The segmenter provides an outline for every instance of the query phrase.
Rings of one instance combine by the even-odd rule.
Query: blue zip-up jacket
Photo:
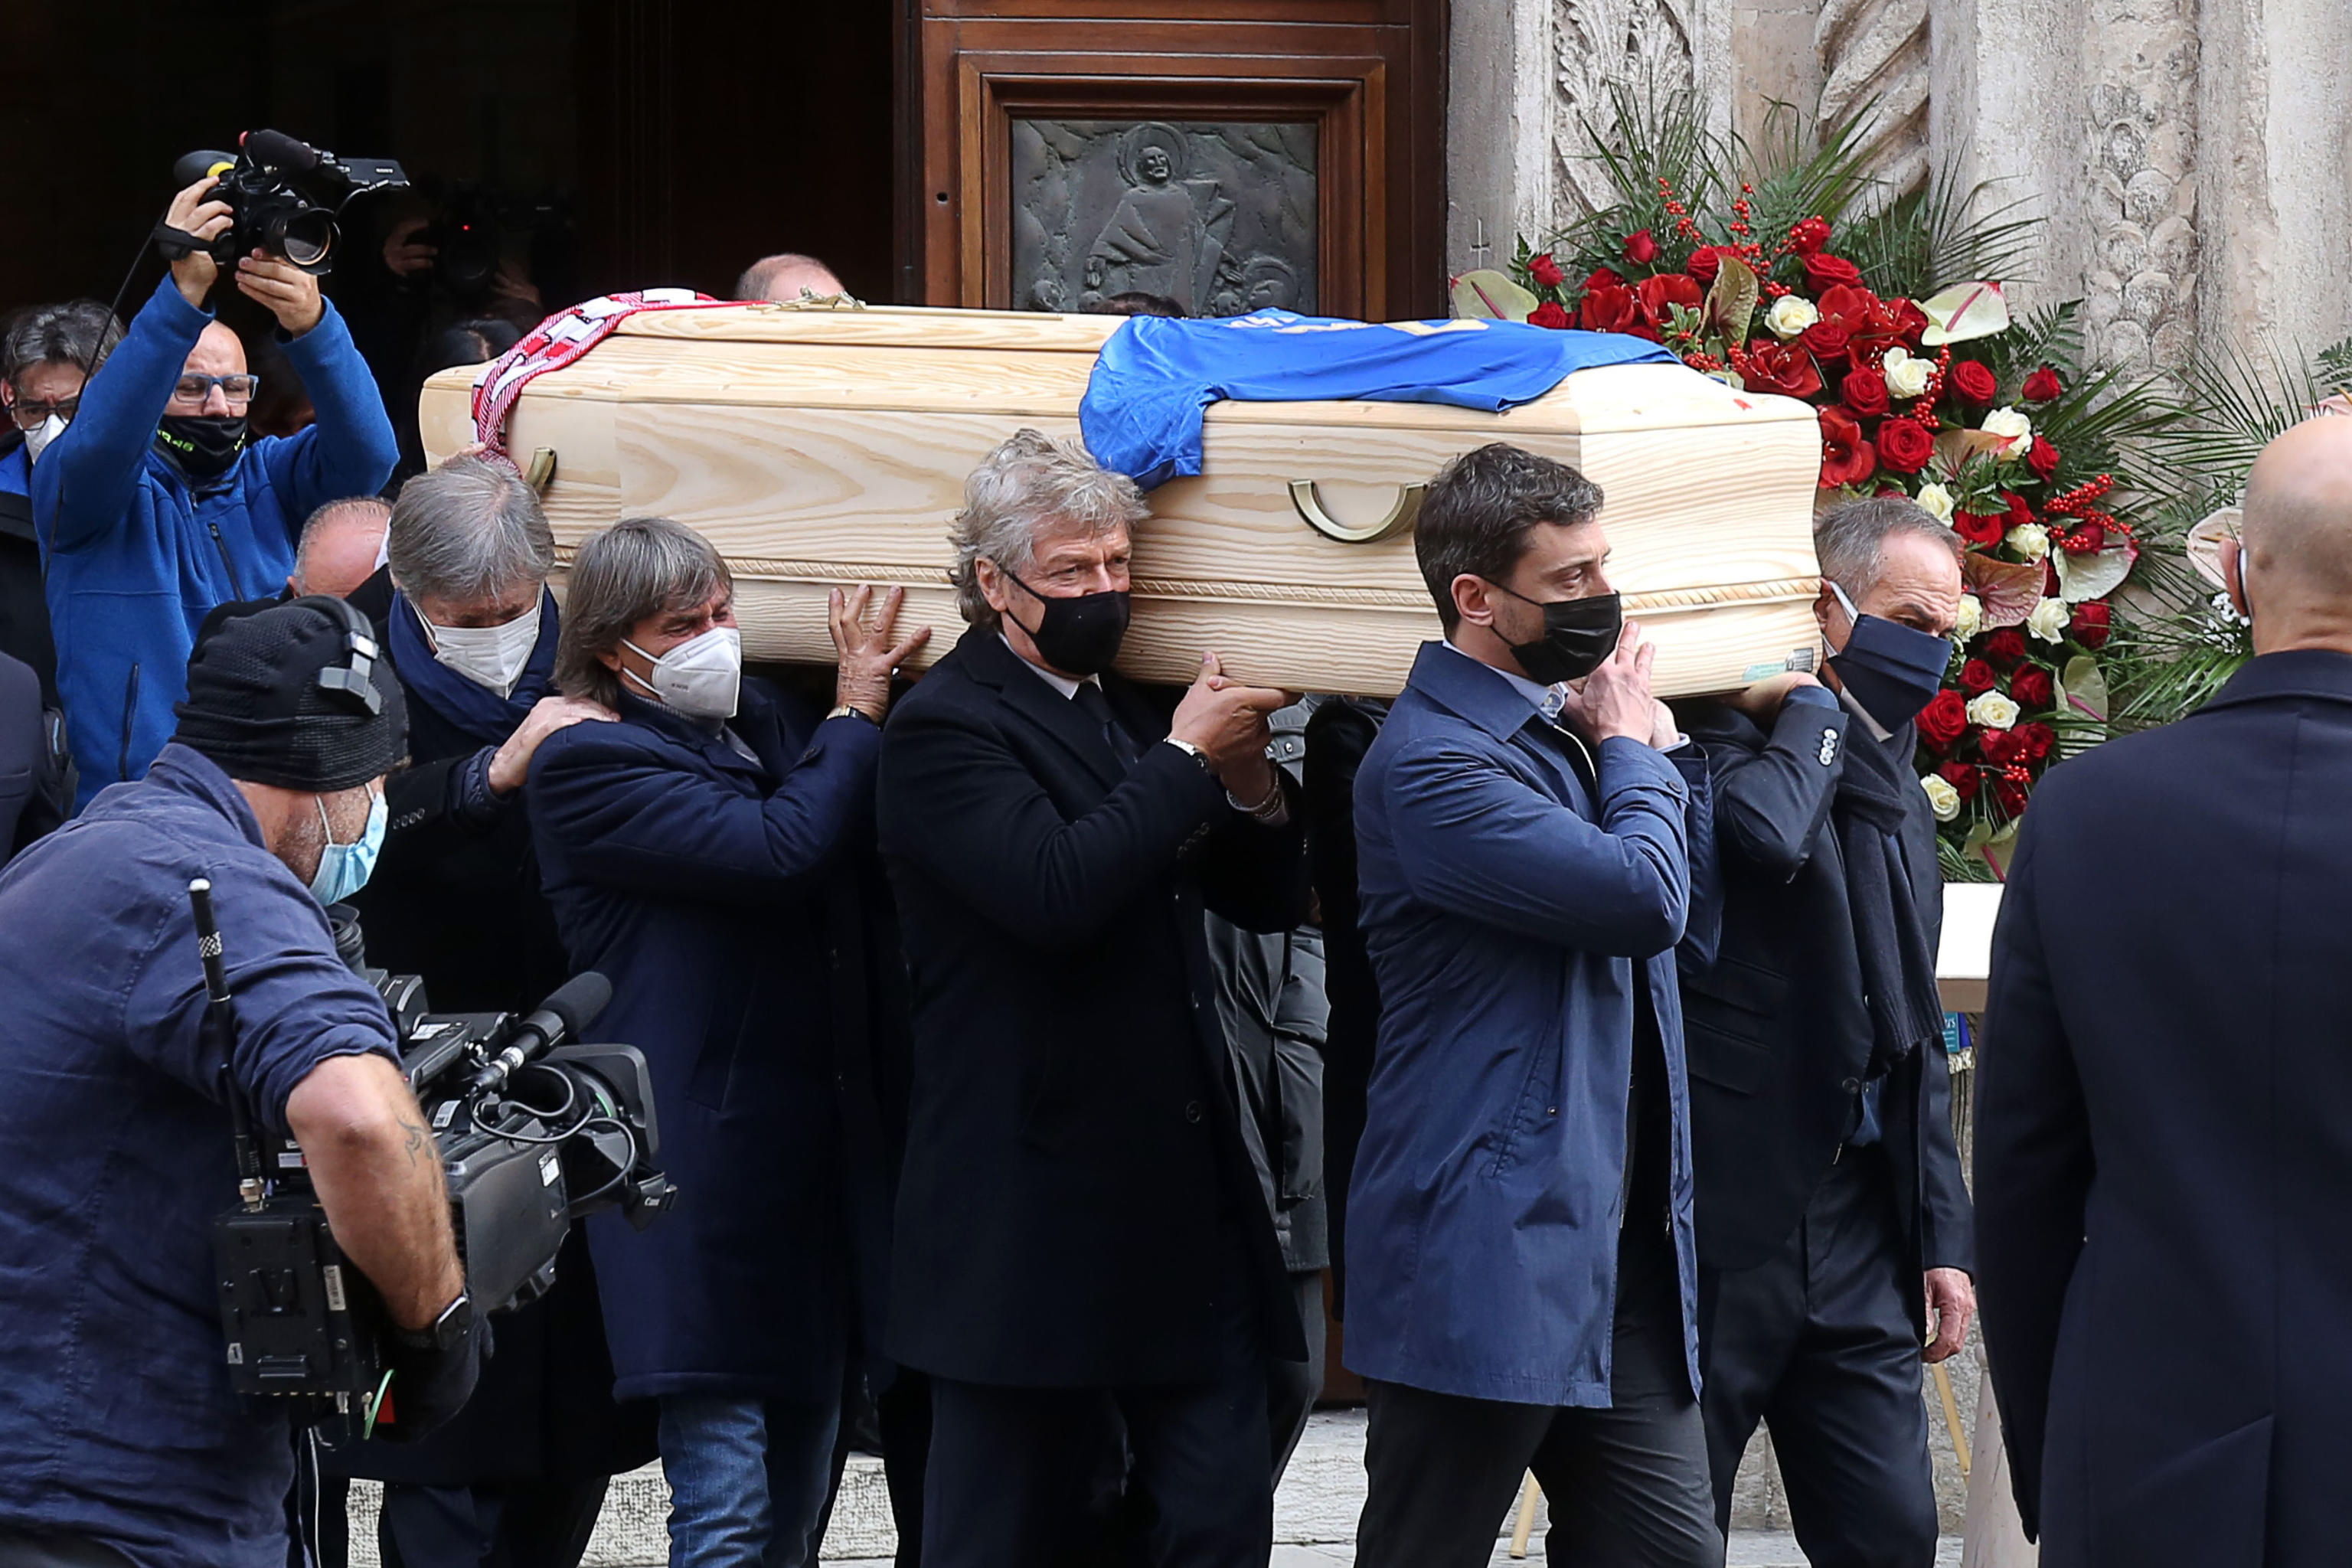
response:
[[[317,408],[317,424],[291,437],[253,440],[227,471],[198,491],[152,440],[185,359],[213,314],[188,305],[167,275],[82,395],[78,416],[45,452],[33,475],[33,497],[70,749],[80,771],[77,810],[109,784],[139,777],[174,730],[173,704],[184,695],[184,668],[205,614],[222,602],[275,596],[289,574],[302,521],[327,500],[377,492],[397,462],[396,440],[372,377],[331,302],[317,326],[282,346]]]

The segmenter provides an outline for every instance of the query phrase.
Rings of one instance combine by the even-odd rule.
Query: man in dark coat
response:
[[[894,1276],[923,1284],[893,1299],[891,1353],[932,1376],[935,1412],[922,1553],[928,1568],[1037,1568],[1071,1544],[1107,1428],[1124,1423],[1131,1489],[1150,1503],[1149,1561],[1200,1568],[1263,1568],[1272,1542],[1265,1359],[1305,1352],[1265,1205],[1243,1143],[1205,952],[1203,905],[1253,931],[1288,930],[1307,913],[1303,841],[1266,748],[1265,717],[1287,700],[1204,670],[1171,716],[1108,669],[1127,624],[1129,530],[1146,511],[1132,482],[1097,468],[1081,447],[1022,430],[971,475],[955,530],[959,601],[972,627],[903,702],[886,736],[879,796],[880,844],[897,892],[915,995],[915,1063],[908,1162],[901,1179]]]
[[[2352,419],[2319,418],[2285,432],[2256,462],[2243,502],[2242,543],[2223,547],[2231,602],[2251,619],[2255,657],[2210,703],[2177,724],[2102,744],[2048,774],[2027,813],[1995,932],[1976,1134],[1977,1199],[1986,1337],[2020,1511],[2045,1567],[2318,1568],[2345,1562],[2344,1479],[2352,1472],[2352,1352],[2343,1329],[2352,1289],[2352,1081],[2343,1070],[2347,1018],[2352,1018],[2352,820],[2342,801],[2352,769]]]
[[[392,513],[389,564],[352,595],[409,694],[410,764],[387,779],[388,837],[369,887],[351,900],[361,911],[368,963],[394,973],[420,974],[437,1011],[526,1013],[571,975],[533,857],[522,784],[539,742],[572,722],[611,720],[608,709],[551,692],[560,620],[545,580],[554,563],[553,540],[533,491],[509,468],[464,457],[408,482]],[[649,1411],[618,1406],[585,1236],[575,1233],[558,1260],[557,1283],[544,1298],[497,1318],[497,1352],[468,1409],[428,1443],[400,1449],[372,1444],[328,1458],[328,1467],[387,1482],[378,1531],[382,1555],[392,1568],[487,1568],[509,1563],[570,1568],[583,1556],[610,1477],[654,1457]],[[296,572],[324,576],[334,554],[313,549],[332,516],[306,524]],[[362,528],[344,557],[373,555]]]
[[[1920,1378],[1925,1304],[1937,1330],[1930,1363],[1958,1350],[1972,1309],[1970,1214],[1952,1133],[1935,961],[1942,913],[1934,810],[1916,774],[1914,715],[1939,689],[1961,592],[1958,536],[1905,498],[1877,498],[1837,508],[1815,530],[1825,584],[1815,607],[1831,656],[1825,673],[1777,675],[1735,700],[1680,704],[1683,729],[1706,750],[1713,785],[1721,931],[1711,955],[1686,943],[1681,969],[1699,1215],[1701,1361],[1717,1519],[1727,1530],[1735,1474],[1759,1419],[1769,1424],[1797,1535],[1812,1564],[1924,1568],[1937,1554],[1937,1518]],[[1913,653],[1906,679],[1887,680],[1885,646]],[[1882,994],[1903,998],[1899,1015],[1872,1005]]]
[[[38,679],[30,667],[5,653],[0,653],[0,862],[61,824],[71,804],[70,764],[64,752],[59,720],[43,707]]]
[[[556,678],[564,689],[614,710],[620,722],[572,724],[541,742],[526,793],[541,879],[572,967],[604,973],[614,987],[598,1035],[639,1047],[651,1067],[665,1169],[678,1189],[674,1208],[645,1232],[593,1219],[590,1232],[620,1398],[657,1400],[674,1563],[791,1568],[813,1562],[829,1485],[850,1339],[854,1271],[844,1173],[843,1071],[836,1032],[859,1026],[869,986],[860,924],[838,913],[869,816],[889,675],[925,638],[893,639],[899,593],[866,626],[866,590],[832,603],[840,703],[820,721],[741,672],[730,577],[716,552],[694,531],[662,519],[632,519],[583,544],[570,577]]]

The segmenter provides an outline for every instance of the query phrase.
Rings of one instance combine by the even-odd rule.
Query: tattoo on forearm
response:
[[[410,1164],[413,1168],[416,1163],[420,1153],[429,1143],[429,1135],[423,1125],[402,1119],[399,1124],[406,1133],[404,1148]]]

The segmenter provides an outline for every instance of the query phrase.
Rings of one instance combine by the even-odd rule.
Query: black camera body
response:
[[[475,1311],[492,1312],[535,1300],[554,1283],[557,1255],[575,1219],[617,1207],[640,1229],[668,1207],[676,1190],[655,1164],[659,1142],[648,1068],[640,1052],[625,1044],[563,1044],[590,1025],[609,996],[609,984],[593,973],[575,977],[530,1015],[430,1013],[421,981],[364,967],[355,923],[336,907],[338,945],[356,970],[380,991],[399,1031],[406,1075],[440,1151],[457,1244]],[[239,1122],[245,1202],[215,1220],[213,1251],[232,1384],[242,1394],[292,1400],[296,1420],[316,1426],[331,1446],[368,1435],[390,1377],[390,1318],[372,1283],[341,1254],[308,1176],[300,1149],[288,1139],[263,1158],[244,1152],[251,1136]]]
[[[212,195],[231,206],[232,225],[203,248],[225,267],[257,248],[315,275],[328,272],[341,237],[337,217],[349,200],[366,192],[409,184],[398,163],[391,160],[337,157],[280,132],[264,130],[244,133],[238,153],[197,152],[185,154],[174,165],[173,179],[182,189],[211,173],[218,177]],[[168,229],[160,235],[167,258],[174,260],[198,247],[191,237]]]

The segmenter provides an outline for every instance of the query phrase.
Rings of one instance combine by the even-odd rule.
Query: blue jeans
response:
[[[820,1406],[766,1401],[751,1396],[684,1395],[661,1398],[658,1428],[659,1450],[672,1495],[668,1529],[671,1542],[670,1568],[803,1568],[815,1563],[820,1542],[815,1539],[829,1499],[839,1401]]]

